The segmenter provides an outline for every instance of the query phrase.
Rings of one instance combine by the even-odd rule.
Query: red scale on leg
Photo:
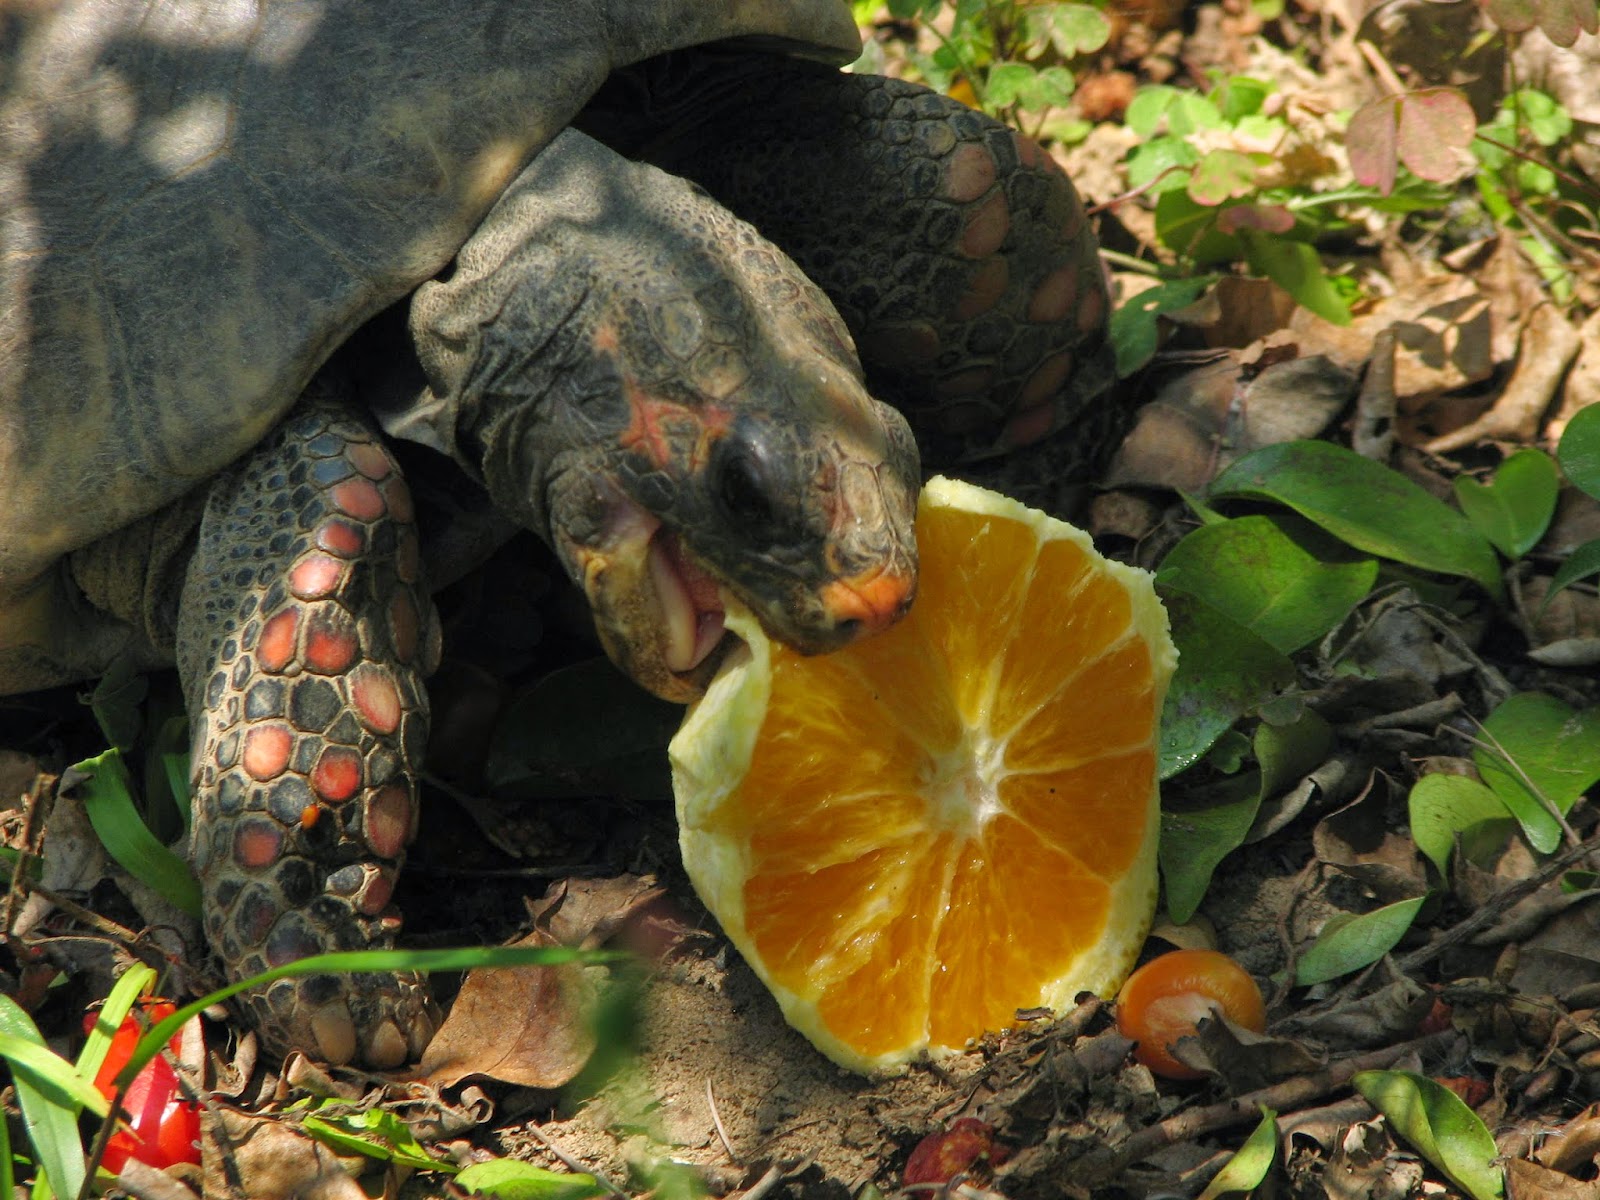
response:
[[[397,540],[394,563],[396,576],[402,583],[415,584],[420,580],[420,545],[414,529],[409,526],[403,526],[397,529]]]
[[[375,481],[384,479],[394,472],[394,464],[385,450],[374,442],[351,443],[346,452],[346,456],[351,463],[364,476]]]
[[[349,799],[360,788],[362,780],[361,758],[358,752],[351,748],[339,746],[330,746],[324,749],[311,773],[311,784],[316,793],[325,801],[336,803]]]
[[[398,858],[412,834],[413,807],[406,787],[400,784],[390,784],[371,793],[366,800],[364,822],[366,840],[374,852],[384,858]]]
[[[358,657],[360,650],[359,638],[355,621],[344,609],[333,603],[325,603],[312,610],[307,625],[304,653],[304,662],[307,669],[318,674],[340,674],[348,670]]]
[[[272,724],[253,727],[246,733],[242,764],[247,774],[257,781],[266,781],[280,776],[288,766],[294,742],[292,731],[287,726]]]
[[[392,734],[399,725],[402,705],[399,691],[392,677],[380,667],[368,662],[356,667],[349,676],[351,702],[362,722],[375,733]]]
[[[233,851],[235,861],[247,870],[254,870],[269,866],[278,860],[284,845],[284,831],[273,822],[263,819],[250,819],[240,822],[234,834]]]
[[[312,552],[302,557],[289,572],[289,588],[292,594],[303,600],[321,599],[336,594],[344,584],[348,565],[329,555]]]
[[[361,527],[343,519],[331,518],[321,523],[316,529],[315,544],[321,549],[343,558],[354,558],[366,549],[366,535]]]
[[[300,611],[296,606],[280,612],[265,622],[261,631],[256,658],[261,669],[270,673],[283,673],[295,658]]]
[[[364,476],[345,480],[330,489],[329,498],[338,510],[349,516],[362,521],[373,521],[383,516],[386,510],[385,500],[377,485]]]
[[[419,639],[419,619],[415,602],[412,598],[409,588],[397,588],[390,602],[389,609],[389,625],[392,645],[396,655],[402,662],[410,663],[415,660]]]
[[[387,481],[382,487],[382,491],[390,518],[398,522],[411,522],[414,518],[414,509],[410,492],[403,478],[396,476]]]

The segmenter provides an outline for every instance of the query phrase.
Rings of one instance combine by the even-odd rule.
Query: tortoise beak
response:
[[[857,637],[884,631],[908,612],[915,595],[916,575],[914,570],[899,568],[884,568],[866,571],[852,578],[835,580],[821,588],[820,598],[823,609],[832,624],[853,630]]]

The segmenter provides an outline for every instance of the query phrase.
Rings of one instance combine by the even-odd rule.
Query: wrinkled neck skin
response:
[[[915,585],[914,509],[919,477],[915,446],[902,417],[866,394],[848,335],[828,302],[781,253],[686,183],[618,157],[579,133],[563,134],[510,189],[460,256],[451,277],[418,290],[411,323],[431,392],[422,405],[445,447],[482,480],[498,508],[547,539],[589,598],[601,639],[615,661],[651,691],[677,701],[697,697],[728,647],[721,616],[729,594],[753,611],[773,637],[807,653],[823,652],[894,622],[910,604]]]

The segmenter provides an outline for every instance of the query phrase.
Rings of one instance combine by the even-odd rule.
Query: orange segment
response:
[[[750,616],[730,607],[727,625],[747,641],[691,710],[671,747],[685,867],[707,906],[797,1027],[832,1059],[863,1072],[895,1067],[922,1053],[950,1051],[1014,1021],[1017,1008],[1069,1006],[1079,990],[1113,993],[1134,961],[1155,906],[1156,725],[1175,655],[1147,574],[1101,559],[1082,532],[989,491],[936,479],[925,488],[919,511],[920,598],[895,627],[823,658],[803,658],[768,641]]]

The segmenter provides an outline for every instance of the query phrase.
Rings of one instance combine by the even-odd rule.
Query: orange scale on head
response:
[[[976,271],[954,313],[958,320],[968,320],[990,310],[1004,294],[1009,282],[1009,263],[1003,258],[993,258]]]
[[[394,889],[394,881],[391,873],[380,869],[373,869],[368,874],[366,879],[358,893],[356,906],[358,911],[369,916],[377,916],[388,906],[392,898]]]
[[[328,494],[335,507],[348,516],[363,521],[372,521],[384,515],[386,507],[383,495],[372,481],[364,477],[354,477],[346,480],[334,486]]]
[[[264,781],[277,777],[287,768],[293,745],[293,734],[287,727],[280,725],[261,725],[250,729],[246,734],[242,760],[245,771],[255,780]]]
[[[1027,315],[1028,321],[1042,323],[1054,322],[1066,319],[1076,298],[1080,268],[1075,264],[1068,264],[1053,271],[1037,286],[1030,300]]]
[[[361,786],[362,770],[360,757],[355,750],[346,747],[330,746],[323,751],[311,773],[311,782],[314,789],[322,798],[331,802],[339,802],[350,798]]]

